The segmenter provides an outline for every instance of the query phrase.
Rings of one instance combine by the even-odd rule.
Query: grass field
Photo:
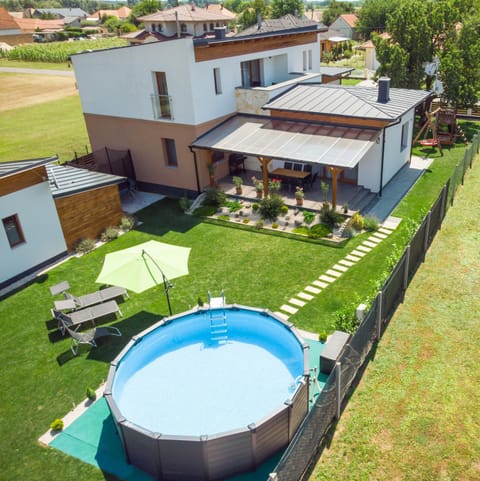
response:
[[[358,387],[352,397],[336,428],[335,436],[318,463],[311,479],[317,481],[375,481],[445,480],[468,481],[480,480],[480,419],[478,415],[480,396],[478,391],[480,354],[478,340],[480,335],[478,291],[480,276],[479,239],[476,206],[480,205],[480,164],[477,160],[474,170],[469,172],[465,186],[460,189],[455,204],[448,212],[446,219],[421,267],[408,290],[404,304],[399,307],[380,343]]]

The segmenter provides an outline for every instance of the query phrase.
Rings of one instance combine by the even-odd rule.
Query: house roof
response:
[[[325,66],[321,66],[320,68],[320,72],[322,76],[333,77],[341,77],[345,76],[349,74],[354,70],[356,70],[352,67],[343,67]]]
[[[392,121],[397,119],[433,94],[427,91],[396,88],[389,88],[390,99],[387,103],[378,102],[378,89],[374,87],[357,87],[322,85],[299,85],[268,103],[263,108],[276,110],[349,117]]]
[[[228,10],[224,9],[228,14],[219,12],[223,12],[219,9],[205,8],[189,5],[182,5],[169,9],[162,10],[155,13],[139,17],[139,21],[154,22],[173,22],[177,21],[177,14],[179,22],[191,22],[216,21],[220,20],[225,21],[229,21],[233,18],[229,14],[232,14]]]
[[[372,40],[368,40],[360,45],[359,46],[358,48],[362,49],[371,48],[375,48],[375,47]],[[391,37],[391,35],[389,33],[385,32],[382,33],[378,36],[383,39],[390,39]]]
[[[191,145],[195,148],[242,153],[248,155],[261,156],[278,159],[306,162],[349,168],[354,168],[374,144],[379,134],[379,130],[356,128],[320,123],[303,122],[267,117],[236,115],[195,140]]]
[[[2,7],[0,7],[0,30],[18,30],[19,28],[13,17],[9,14],[7,10]]]
[[[34,10],[40,14],[51,14],[63,17],[63,18],[70,17],[70,18],[75,17],[75,18],[88,16],[87,12],[86,12],[80,8],[37,8]]]
[[[111,185],[118,184],[126,180],[126,177],[119,176],[110,174],[92,171],[71,166],[48,164],[46,167],[51,191],[54,198],[62,197]]]
[[[127,18],[131,13],[132,11],[131,9],[125,6],[123,6],[118,9],[114,10],[116,9],[99,10],[90,15],[90,17],[102,18],[104,16],[112,16],[121,19]]]
[[[0,177],[4,177],[24,171],[32,169],[41,165],[44,165],[58,160],[58,156],[53,156],[51,157],[34,159],[22,160],[7,162],[0,162]]]
[[[45,20],[38,18],[16,18],[15,20],[19,28],[24,32],[34,32],[39,30],[41,31],[46,29],[53,30],[59,30],[64,28],[64,19],[55,19]]]
[[[298,29],[306,27],[313,30],[318,30],[320,27],[318,23],[305,17],[299,17],[289,14],[276,19],[263,19],[260,24],[261,25],[256,24],[243,30],[235,35],[235,37],[241,37],[264,33],[275,33]]]
[[[343,14],[339,16],[353,29],[358,21],[358,18],[356,14]]]

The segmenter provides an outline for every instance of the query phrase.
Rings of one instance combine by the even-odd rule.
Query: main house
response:
[[[178,38],[173,40],[78,54],[72,57],[92,150],[107,148],[131,151],[138,186],[143,189],[176,195],[199,192],[210,184],[212,171],[218,179],[229,175],[229,158],[237,153],[246,158],[245,168],[263,173],[265,185],[269,171],[289,160],[309,165],[321,176],[358,185],[381,194],[383,187],[410,158],[415,108],[430,96],[429,92],[389,88],[389,80],[382,80],[380,89],[372,88],[329,86],[321,84],[318,24],[307,19],[290,16],[286,19],[265,22],[227,39],[219,28],[215,38]]]

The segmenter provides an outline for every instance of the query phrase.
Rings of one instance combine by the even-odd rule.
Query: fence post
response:
[[[409,243],[406,248],[405,264],[404,273],[403,285],[403,289],[406,290],[408,286],[409,273],[410,255],[411,248]]]
[[[466,171],[467,163],[467,153],[466,151],[462,162],[462,173],[461,184],[464,185],[464,179]]]
[[[381,337],[382,323],[382,312],[383,296],[383,292],[381,291],[380,290],[377,296],[377,317],[376,321],[377,327],[377,341],[379,341]]]
[[[427,213],[426,220],[427,220],[425,232],[424,241],[424,250],[423,248],[424,254],[428,249],[428,245],[430,227],[431,211],[431,210]]]
[[[336,394],[337,394],[336,399],[336,415],[337,421],[340,417],[341,413],[341,405],[342,401],[341,390],[341,362],[336,362]]]
[[[442,199],[441,206],[440,217],[443,223],[444,216],[445,218],[446,205],[448,197],[448,191],[449,179],[443,188],[442,193]],[[441,228],[441,223],[440,226]]]

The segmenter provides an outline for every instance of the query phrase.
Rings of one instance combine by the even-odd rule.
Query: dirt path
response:
[[[58,99],[72,95],[79,95],[75,85],[75,78],[71,76],[45,75],[40,74],[4,73],[0,72],[0,112],[28,106]]]

